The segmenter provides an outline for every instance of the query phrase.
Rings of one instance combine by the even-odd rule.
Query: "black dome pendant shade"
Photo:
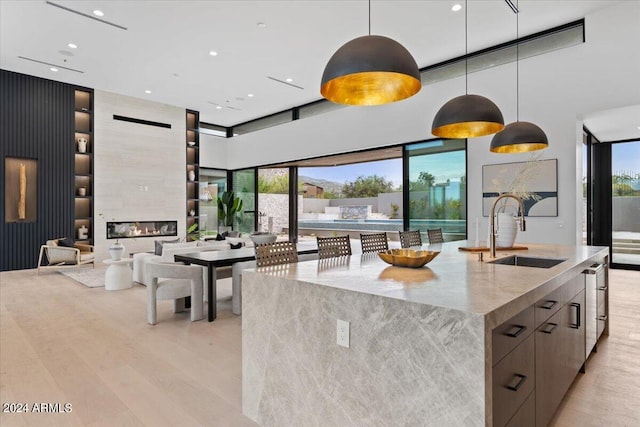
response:
[[[468,57],[467,21],[468,13],[467,0],[465,2],[465,95],[455,97],[444,104],[437,112],[432,123],[432,134],[442,138],[460,139],[484,136],[498,132],[504,128],[504,119],[502,113],[495,103],[483,96],[468,94]]]
[[[449,138],[458,139],[476,137],[492,134],[498,132],[504,128],[504,121],[503,116],[497,105],[487,98],[479,95],[468,94],[453,98],[443,105],[436,114],[433,121],[432,128],[433,135],[444,138]]]
[[[516,21],[516,122],[510,123],[500,132],[493,136],[490,146],[490,151],[496,153],[521,153],[539,150],[547,148],[549,144],[548,139],[544,131],[538,126],[533,123],[519,120],[519,17],[519,13],[517,2],[515,7]]]
[[[336,103],[350,105],[379,105],[399,101],[412,96],[418,92],[422,86],[419,69],[415,60],[409,52],[399,43],[387,37],[374,35],[367,35],[351,40],[338,49],[327,63],[322,78],[320,91],[323,97]]]
[[[518,153],[534,151],[547,148],[548,146],[548,138],[542,129],[538,126],[530,122],[517,121],[507,125],[504,130],[496,134],[492,139],[490,146],[490,151],[496,153]]]

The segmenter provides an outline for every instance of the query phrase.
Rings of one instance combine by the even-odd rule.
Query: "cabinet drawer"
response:
[[[537,328],[544,322],[552,316],[563,306],[566,301],[564,294],[564,285],[563,285],[535,303],[534,307],[535,319],[535,327]]]
[[[564,301],[566,302],[574,298],[577,294],[585,289],[585,283],[584,278],[582,274],[581,274],[566,282],[562,287],[564,290]]]
[[[532,392],[529,396],[525,402],[518,410],[505,427],[535,427],[535,392]]]
[[[531,306],[494,329],[492,333],[492,358],[494,366],[515,347],[526,339],[534,331],[534,307]]]
[[[534,336],[530,335],[523,342],[501,360],[493,369],[493,416],[494,426],[500,427],[505,426],[521,406],[534,389],[535,381],[535,360]]]

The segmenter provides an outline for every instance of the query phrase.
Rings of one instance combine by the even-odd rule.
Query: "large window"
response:
[[[466,238],[466,140],[436,140],[427,142],[408,145],[406,149],[409,157],[409,168],[408,172],[409,182],[409,229],[425,232],[429,229],[442,228],[445,241],[462,240]]]
[[[289,211],[290,207],[289,188],[289,168],[262,168],[258,170],[258,216],[257,231],[275,233],[279,235],[281,239],[288,240],[289,236]]]
[[[243,212],[239,220],[235,220],[234,229],[243,232],[253,232],[256,218],[256,174],[255,169],[244,169],[244,170],[233,171],[232,188],[236,196],[243,200]]]
[[[402,211],[402,160],[399,156],[400,151],[397,147],[389,156],[397,157],[384,160],[365,161],[334,166],[302,167],[298,169],[299,198],[298,209],[298,231],[300,239],[311,238],[318,235],[325,236],[349,234],[353,238],[359,238],[360,233],[386,231],[390,238],[398,238],[398,231],[403,230]],[[364,158],[362,153],[355,153],[354,157]],[[377,156],[386,154],[382,150]]]
[[[217,197],[227,189],[227,171],[201,168],[200,170],[199,187],[200,210],[199,221],[199,230],[207,234],[214,234],[218,229]]]

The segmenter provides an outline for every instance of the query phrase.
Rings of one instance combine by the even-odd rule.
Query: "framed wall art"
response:
[[[534,217],[551,217],[558,216],[558,196],[557,159],[546,159],[544,160],[533,160],[524,162],[484,165],[482,173],[483,211],[483,216],[489,216],[491,207],[495,200],[500,194],[511,193],[518,195],[523,199],[525,210],[525,216]],[[517,210],[517,203],[512,199],[504,199],[508,201],[504,206],[501,202],[498,207],[502,209],[508,207]]]

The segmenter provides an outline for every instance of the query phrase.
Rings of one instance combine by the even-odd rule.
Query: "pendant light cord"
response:
[[[369,0],[368,5],[368,31],[370,37],[371,35],[371,0]]]
[[[517,8],[516,15],[516,71],[517,69],[516,78],[516,86],[517,102],[516,109],[517,113],[517,117],[516,121],[519,122],[519,0],[516,0],[516,10]]]
[[[465,94],[468,95],[468,36],[467,32],[468,18],[468,11],[467,13],[468,8],[468,4],[467,0],[465,0]]]

